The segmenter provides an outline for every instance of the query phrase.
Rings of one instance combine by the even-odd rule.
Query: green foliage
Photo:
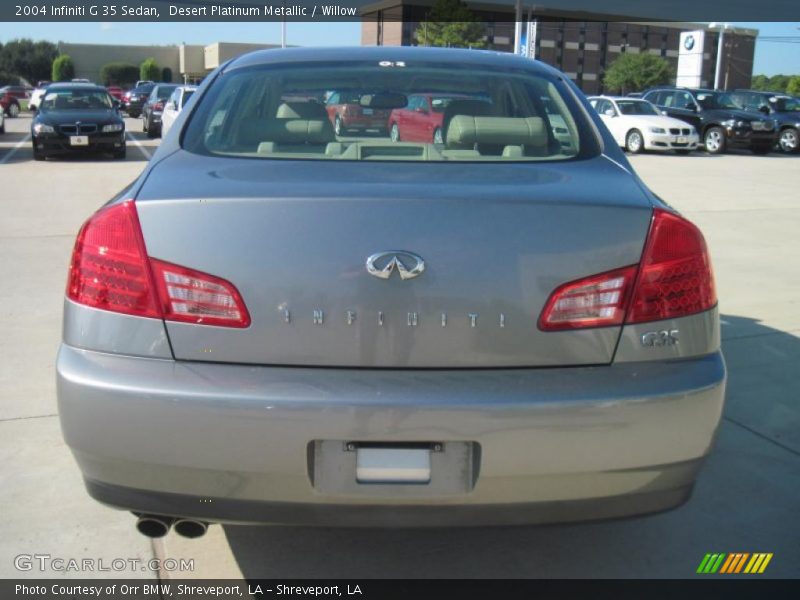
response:
[[[800,75],[796,75],[791,77],[787,85],[786,89],[786,93],[795,96],[800,96]]]
[[[161,74],[161,70],[154,58],[150,57],[143,61],[140,66],[139,79],[146,80],[159,81]]]
[[[424,22],[420,23],[414,34],[415,39],[419,45],[430,46],[453,47],[483,48],[487,47],[485,27],[465,4],[460,0],[436,0]]]
[[[171,83],[173,79],[173,75],[172,71],[169,67],[165,67],[162,69],[161,80],[162,81],[166,83]]]
[[[65,54],[62,54],[55,58],[55,59],[52,63],[52,73],[51,78],[53,82],[62,81],[69,81],[75,77],[75,71],[74,64],[70,56]]]
[[[131,86],[136,82],[139,76],[139,67],[129,63],[116,62],[114,63],[109,63],[103,66],[100,71],[100,78],[103,85]]]
[[[50,42],[44,41],[35,42],[30,39],[14,39],[0,46],[0,71],[15,77],[21,77],[34,85],[40,80],[49,79],[51,74],[51,65],[58,53],[56,46]]]
[[[19,85],[19,77],[7,72],[0,70],[0,87],[7,85]]]
[[[800,75],[789,76],[789,75],[778,74],[773,76],[755,75],[752,79],[751,88],[755,90],[788,93],[792,95],[796,95],[800,92],[797,88],[797,82],[794,85],[795,92],[789,91],[793,81],[800,78]]]
[[[634,91],[640,91],[652,86],[672,83],[675,75],[670,64],[662,58],[648,53],[633,54],[629,53],[623,53],[612,63],[606,72],[603,81],[606,91],[617,92],[624,94]]]

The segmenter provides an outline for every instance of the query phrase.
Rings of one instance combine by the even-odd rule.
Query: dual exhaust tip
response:
[[[154,538],[160,538],[166,536],[170,529],[173,528],[175,532],[183,537],[192,539],[201,537],[206,533],[209,523],[192,519],[178,518],[179,519],[157,515],[142,514],[137,516],[136,527],[139,532],[147,537]]]

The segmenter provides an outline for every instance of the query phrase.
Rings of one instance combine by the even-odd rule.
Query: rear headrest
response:
[[[281,119],[299,119],[316,120],[327,119],[327,111],[323,105],[312,101],[300,102],[293,101],[282,103],[278,108],[276,114],[276,118]]]
[[[335,141],[335,134],[332,126],[326,115],[326,119],[276,119],[265,122],[263,129],[260,133],[263,141],[270,141],[280,143],[293,143],[324,144]]]
[[[493,144],[505,146],[513,145],[535,147],[546,147],[548,143],[548,138],[543,119],[539,117],[518,118],[502,117],[490,117],[457,115],[452,118],[446,132],[446,144],[448,148],[452,147],[459,148],[472,147],[476,144]]]

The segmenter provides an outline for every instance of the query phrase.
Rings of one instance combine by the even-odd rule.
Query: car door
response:
[[[690,92],[682,90],[678,90],[674,92],[671,104],[667,109],[668,115],[693,125],[698,131],[702,131],[702,125],[703,119],[702,110]]]
[[[162,135],[165,135],[171,127],[179,113],[179,107],[182,101],[182,96],[183,90],[177,87],[173,92],[165,104],[162,115]]]

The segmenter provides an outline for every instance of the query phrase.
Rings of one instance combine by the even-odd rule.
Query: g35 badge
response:
[[[641,342],[643,346],[648,347],[672,346],[679,342],[679,330],[675,329],[670,330],[666,330],[647,332],[641,336]]]

